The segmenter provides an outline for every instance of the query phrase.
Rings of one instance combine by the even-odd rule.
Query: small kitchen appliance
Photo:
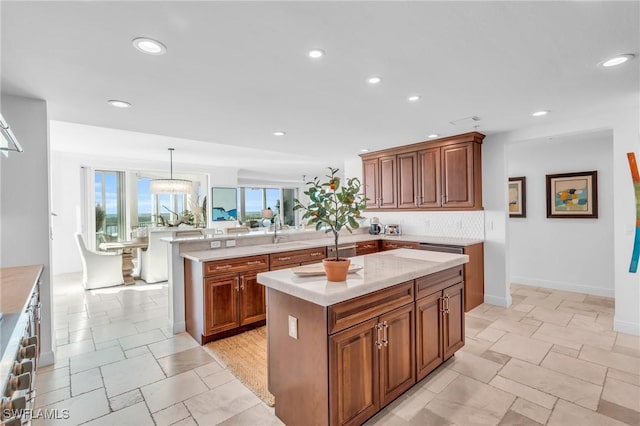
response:
[[[401,229],[400,225],[396,224],[390,224],[385,226],[385,235],[401,235]]]
[[[379,218],[375,217],[371,218],[369,233],[373,235],[377,235],[382,231],[382,227],[379,222]]]

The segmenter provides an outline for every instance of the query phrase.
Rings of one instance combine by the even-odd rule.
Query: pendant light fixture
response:
[[[171,194],[187,194],[192,192],[192,181],[181,179],[173,179],[173,171],[172,160],[174,148],[168,148],[170,155],[170,179],[155,179],[150,182],[150,192],[156,194],[164,193]]]

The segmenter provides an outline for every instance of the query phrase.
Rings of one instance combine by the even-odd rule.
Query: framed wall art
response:
[[[588,172],[570,173],[546,175],[547,218],[598,218],[597,190],[597,171],[590,171]]]
[[[526,177],[513,177],[509,179],[509,216],[516,218],[526,218]]]

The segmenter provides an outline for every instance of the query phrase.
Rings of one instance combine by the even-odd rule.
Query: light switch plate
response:
[[[210,247],[213,248],[217,248],[221,247],[221,242],[219,241],[211,241],[210,243]]]
[[[288,332],[289,336],[295,339],[298,339],[298,326],[297,322],[298,322],[297,318],[290,315],[288,317]]]
[[[226,247],[232,247],[236,246],[236,240],[227,240],[226,243]]]

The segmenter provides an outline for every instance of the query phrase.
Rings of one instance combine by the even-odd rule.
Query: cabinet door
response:
[[[415,350],[414,315],[415,311],[414,304],[412,303],[380,317],[379,322],[382,326],[382,347],[380,351],[380,407],[382,408],[416,383],[415,364]]]
[[[375,159],[363,160],[363,182],[364,194],[367,199],[366,204],[366,208],[377,208],[379,205],[379,183],[378,160],[376,157]]]
[[[238,314],[238,302],[239,280],[236,274],[205,279],[204,284],[204,295],[205,323],[204,330],[205,336],[239,327]]]
[[[448,359],[459,349],[464,346],[464,306],[463,283],[452,286],[443,291],[443,296],[445,305],[444,320],[444,360]]]
[[[440,147],[433,148],[419,151],[417,155],[417,169],[418,207],[425,208],[441,207],[441,170]]]
[[[330,405],[330,425],[361,424],[379,410],[379,350],[376,344],[378,338],[377,319],[373,319],[330,336],[329,341],[329,364],[330,378],[329,383]]]
[[[380,174],[379,183],[380,181],[379,192],[380,199],[379,206],[381,208],[393,208],[397,207],[397,182],[396,155],[392,156],[382,157],[379,160],[379,176]]]
[[[443,327],[442,320],[443,316],[441,311],[442,309],[441,292],[437,292],[416,301],[416,335],[417,381],[422,379],[441,364],[443,360],[443,356],[442,331]]]
[[[267,271],[267,270],[243,273],[239,276],[240,284],[240,325],[249,324],[266,319],[266,304],[265,287],[257,282],[257,273]]]
[[[416,208],[418,204],[417,181],[417,163],[418,155],[415,153],[400,154],[397,156],[398,172],[398,208]]]
[[[474,164],[473,157],[473,143],[467,143],[442,147],[443,189],[444,190],[442,207],[474,207],[474,177],[473,168]]]

